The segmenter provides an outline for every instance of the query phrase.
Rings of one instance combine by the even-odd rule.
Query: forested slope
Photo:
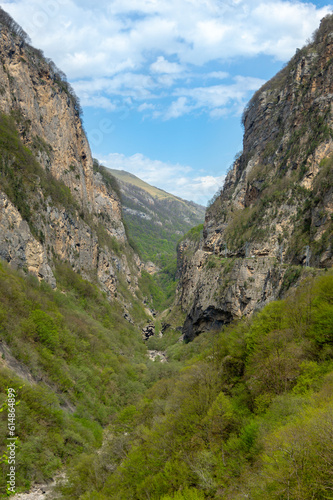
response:
[[[246,319],[230,325],[219,332],[203,334],[191,343],[180,347],[177,356],[185,366],[176,376],[163,378],[152,387],[138,404],[133,404],[117,416],[110,429],[110,437],[99,460],[93,455],[81,456],[71,474],[65,493],[65,498],[106,499],[242,499],[329,499],[333,485],[332,468],[333,368],[333,275],[330,271],[315,279],[310,271],[308,278],[284,300],[272,302],[250,319]],[[80,496],[86,490],[91,492]]]

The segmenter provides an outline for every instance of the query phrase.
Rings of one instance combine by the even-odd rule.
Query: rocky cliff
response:
[[[63,74],[38,50],[29,45],[24,34],[5,13],[1,10],[0,29],[0,95],[1,129],[0,146],[1,150],[0,223],[0,256],[17,267],[23,268],[56,286],[52,265],[56,259],[69,262],[73,269],[91,281],[95,281],[112,297],[117,289],[118,273],[122,273],[129,284],[135,286],[138,262],[128,245],[122,218],[120,201],[105,171],[98,168],[94,170],[90,148],[81,122],[79,102]]]
[[[254,310],[269,301],[280,296],[306,267],[320,268],[333,266],[332,240],[333,218],[333,65],[333,16],[327,16],[322,21],[310,44],[297,52],[287,66],[255,94],[246,108],[243,116],[244,134],[242,154],[236,159],[226,178],[225,183],[206,213],[203,237],[199,242],[184,240],[178,249],[180,281],[178,292],[178,300],[184,310],[189,311],[184,326],[185,339],[191,339],[201,331],[217,327],[238,317],[251,314]]]

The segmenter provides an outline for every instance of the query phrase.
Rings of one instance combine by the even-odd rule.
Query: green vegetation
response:
[[[309,245],[312,253],[315,256],[321,255],[333,242],[333,221],[325,210],[324,205],[324,200],[327,193],[330,193],[333,187],[333,155],[323,159],[320,164],[320,169],[314,180],[311,197],[304,196],[295,219],[295,227],[289,247],[288,252],[288,256],[291,260],[298,254],[304,251],[304,246]],[[319,238],[316,238],[317,231],[323,224],[324,230]]]
[[[111,250],[118,255],[121,255],[122,251],[124,251],[124,245],[123,245],[118,241],[116,237],[110,235],[102,223],[98,223],[100,224],[91,224],[91,225],[94,229],[98,238],[99,245],[102,247],[107,247]]]
[[[120,183],[122,204],[124,208],[123,217],[128,239],[131,246],[140,256],[143,261],[151,261],[161,270],[151,277],[144,276],[140,283],[140,287],[143,295],[154,308],[161,311],[171,304],[176,287],[176,273],[177,269],[176,256],[176,249],[180,238],[185,232],[190,239],[199,239],[203,228],[202,224],[192,229],[189,229],[204,218],[204,208],[200,206],[180,199],[172,195],[147,184],[133,175],[123,171],[111,170],[95,166],[94,168],[102,174],[104,179],[116,177]]]
[[[129,237],[133,240],[143,260],[151,260],[157,264],[161,255],[175,256],[175,249],[180,236],[190,229],[197,222],[204,218],[204,208],[200,206],[183,200],[147,184],[131,174],[121,171],[105,169],[110,177],[115,176],[122,184],[122,202],[124,207],[128,209],[124,211],[124,219],[128,228]],[[137,211],[145,216],[138,216]]]
[[[331,436],[333,400],[333,274],[328,272],[316,279],[310,278],[286,300],[271,303],[251,319],[230,325],[212,338],[212,334],[203,334],[191,343],[179,346],[178,359],[184,366],[182,370],[160,380],[146,392],[145,397],[120,413],[113,421],[109,431],[110,438],[101,450],[102,458],[87,454],[81,455],[69,473],[69,482],[64,489],[65,499],[204,499],[239,499],[243,498],[304,500],[329,498],[333,486],[331,470],[332,440]]]
[[[163,225],[157,225],[148,220],[129,213],[124,212],[124,219],[128,228],[128,232],[130,239],[134,241],[139,253],[143,260],[147,261],[151,261],[158,264],[159,258],[162,254],[172,255],[174,257],[175,253],[175,249],[179,236],[175,232],[171,223]]]
[[[154,275],[151,275],[147,272],[143,270],[141,274],[141,278],[139,280],[139,287],[142,298],[146,300],[148,304],[158,311],[161,311],[170,305],[174,299],[174,295],[177,283],[176,278],[177,263],[176,259],[170,260],[172,259],[164,258],[165,263],[160,272]]]
[[[152,260],[161,270],[153,276],[143,270],[134,296],[123,274],[117,276],[117,300],[110,300],[97,287],[72,271],[68,263],[53,259],[57,290],[0,262],[0,435],[8,436],[6,394],[9,386],[17,391],[16,428],[18,437],[16,485],[19,491],[28,490],[32,483],[48,481],[63,467],[69,480],[58,489],[65,500],[197,500],[212,499],[304,500],[333,498],[332,454],[333,392],[333,272],[299,266],[305,248],[317,260],[332,243],[333,221],[323,201],[333,187],[333,156],[322,161],[317,176],[313,179],[312,194],[299,184],[306,174],[310,157],[321,143],[331,141],[330,112],[323,101],[306,108],[306,97],[311,85],[301,83],[293,95],[295,108],[302,103],[303,119],[297,121],[287,141],[281,145],[284,129],[280,114],[272,112],[272,132],[260,156],[260,163],[249,172],[245,208],[240,211],[222,200],[225,193],[212,200],[211,214],[227,224],[225,249],[246,248],[246,242],[264,240],[284,218],[284,210],[293,223],[293,235],[279,229],[277,243],[282,246],[288,239],[287,258],[293,264],[286,269],[280,291],[288,298],[271,303],[248,319],[235,322],[219,331],[203,333],[188,344],[179,341],[185,313],[171,304],[175,296],[177,264],[174,253],[181,234],[189,241],[187,258],[198,246],[204,226],[190,227],[202,220],[203,211],[124,172],[116,174],[126,185],[122,192],[114,176],[95,159],[93,170],[101,176],[107,190],[121,196],[126,209],[124,216],[130,243],[146,261]],[[97,237],[100,247],[108,247],[120,258],[125,252],[130,266],[134,263],[133,251],[110,235],[104,225],[107,216],[96,217],[78,206],[67,187],[39,165],[33,152],[41,152],[52,160],[53,148],[37,136],[30,138],[31,150],[25,147],[19,135],[27,136],[32,125],[17,108],[10,116],[0,115],[1,187],[42,243],[45,236],[36,229],[48,202],[83,218]],[[263,89],[278,110],[278,89],[289,80],[291,70],[314,50],[311,45],[299,51],[293,60],[251,100],[243,118],[245,122]],[[239,259],[210,255],[205,262],[205,273],[222,277],[215,299],[224,296],[226,287],[231,287],[230,272],[239,265]],[[80,104],[63,74],[52,63],[47,67],[57,91],[67,93],[78,115]],[[28,46],[20,64],[34,64],[39,72],[39,84],[43,85],[47,63],[41,52]],[[163,336],[153,336],[144,344],[139,330],[151,320],[143,304],[162,312],[155,320],[156,331],[163,330]],[[0,498],[6,498],[7,467],[5,438],[0,444]],[[0,21],[16,35],[27,36],[0,7]],[[169,362],[149,361],[146,349],[164,351]],[[330,33],[333,16],[328,16],[314,39],[320,45],[323,33]],[[250,154],[235,158],[240,172],[248,161]],[[79,179],[78,167],[72,164],[67,172]],[[244,289],[256,278],[244,276]],[[281,159],[272,159],[280,145]]]
[[[0,263],[0,349],[3,353],[0,362],[0,408],[5,403],[6,388],[11,387],[17,391],[17,398],[20,402],[16,408],[18,444],[17,455],[17,489],[29,488],[30,484],[51,479],[55,471],[80,454],[95,452],[102,442],[102,428],[111,422],[125,405],[137,404],[148,387],[159,378],[163,366],[149,361],[139,330],[124,319],[121,306],[117,301],[110,302],[96,286],[84,280],[65,263],[57,262],[56,267],[57,291],[53,291],[48,285],[31,276],[26,277],[13,271],[5,263]],[[147,318],[141,305],[127,290],[132,307],[129,312],[139,324],[146,324]],[[0,493],[1,499],[5,488],[8,465],[2,459],[0,466]],[[0,434],[5,437],[7,433],[7,412],[3,410],[0,414]],[[6,442],[4,438],[0,444],[0,458],[5,451]],[[24,374],[28,379],[23,381],[14,372]]]
[[[177,283],[176,277],[177,271],[177,259],[175,255],[175,234],[169,242],[170,248],[165,252],[155,256],[155,260],[160,268],[159,272],[152,276],[143,271],[139,284],[140,289],[143,295],[156,310],[161,311],[170,306],[174,300]],[[198,242],[202,236],[203,224],[199,224],[188,231],[182,238]],[[160,245],[161,242],[154,240],[156,245]],[[178,239],[177,244],[182,240]]]
[[[292,218],[293,226],[293,233],[279,234],[279,243],[289,239],[287,254],[288,260],[294,263],[300,262],[305,246],[310,245],[310,249],[313,256],[321,255],[332,243],[333,233],[333,220],[329,218],[324,206],[325,196],[330,193],[333,185],[333,155],[321,161],[319,170],[314,180],[311,191],[299,185],[299,171],[294,171],[291,175],[285,176],[286,170],[267,173],[267,166],[259,165],[255,166],[249,175],[249,182],[261,184],[257,192],[257,196],[250,205],[238,210],[232,207],[229,213],[221,212],[221,203],[218,198],[210,208],[211,216],[228,222],[225,232],[227,247],[233,250],[242,248],[248,241],[263,241],[268,236],[275,232],[275,223],[282,223],[284,218],[283,206],[288,207],[287,216],[292,206],[297,208],[296,213]],[[325,226],[320,238],[317,238],[317,232],[322,229],[321,226]]]
[[[118,198],[121,199],[121,195],[120,188],[119,184],[116,178],[111,173],[110,169],[108,169],[102,165],[101,165],[97,159],[93,159],[93,168],[94,172],[97,172],[101,174],[104,183],[107,188],[108,189],[112,192],[117,194]]]
[[[193,241],[199,241],[201,238],[203,234],[203,224],[200,224],[192,228],[186,233],[182,239],[189,239]]]
[[[292,285],[296,283],[298,279],[301,275],[303,270],[302,266],[291,266],[289,267],[288,267],[284,275],[283,280],[280,291],[281,295],[283,295]]]

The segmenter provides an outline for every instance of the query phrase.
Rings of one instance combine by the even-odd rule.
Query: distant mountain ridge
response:
[[[206,208],[191,201],[184,200],[163,190],[150,185],[132,174],[123,170],[107,169],[118,181],[121,193],[124,220],[127,225],[130,237],[144,260],[150,260],[157,262],[162,254],[170,255],[175,251],[176,245],[181,236],[194,226],[203,223]]]
[[[193,202],[187,201],[170,193],[169,193],[162,189],[151,185],[135,175],[131,173],[124,170],[109,169],[114,177],[115,176],[119,181],[141,188],[146,191],[154,197],[160,198],[171,199],[175,198],[180,201],[186,204],[191,203],[189,204],[197,205]],[[200,204],[196,206],[201,206]]]

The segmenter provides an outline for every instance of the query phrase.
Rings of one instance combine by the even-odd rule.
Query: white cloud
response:
[[[152,92],[158,85],[149,75],[138,73],[124,72],[114,76],[112,79],[106,78],[97,78],[93,80],[88,79],[84,80],[78,80],[73,83],[74,88],[79,95],[86,94],[94,95],[97,93],[104,93],[109,96],[116,96],[121,97],[124,99],[131,97],[138,100],[142,99],[153,98]]]
[[[162,73],[173,74],[182,72],[183,70],[182,66],[177,63],[173,63],[166,60],[163,56],[159,56],[156,61],[152,64],[151,63],[150,69],[155,73]]]
[[[34,45],[43,49],[69,77],[84,106],[96,106],[111,112],[124,107],[126,99],[132,98],[131,109],[139,109],[143,102],[154,101],[150,116],[164,120],[175,119],[193,112],[204,112],[216,118],[240,112],[254,90],[262,84],[262,80],[239,77],[232,82],[213,86],[206,85],[208,79],[226,80],[229,76],[222,65],[231,59],[266,55],[282,61],[287,60],[305,41],[318,26],[320,19],[329,11],[329,7],[317,8],[314,4],[301,2],[297,0],[235,0],[231,1],[209,0],[100,0],[97,4],[91,0],[6,0],[0,3],[31,36]]]
[[[143,112],[148,110],[152,110],[156,108],[155,107],[153,104],[149,103],[144,103],[142,104],[137,108],[139,112]]]
[[[230,76],[229,73],[222,71],[216,71],[208,73],[205,76],[206,79],[214,79],[223,80],[229,77]]]
[[[209,46],[209,45],[213,46],[220,45],[222,41],[226,38],[228,31],[233,28],[226,26],[222,19],[219,21],[214,19],[210,19],[212,20],[201,21],[197,23],[197,35],[198,39],[205,45]]]
[[[167,120],[173,118],[177,118],[186,114],[190,113],[194,107],[188,105],[188,101],[186,97],[179,97],[176,101],[172,102],[172,103],[167,111],[164,116],[164,119]]]
[[[100,0],[96,2],[92,0],[5,0],[0,3],[30,35],[35,46],[44,50],[67,75],[85,106],[99,107],[109,112],[123,112],[126,117],[133,109],[143,114],[144,118],[151,117],[161,120],[173,120],[192,113],[196,116],[206,114],[213,119],[240,113],[252,93],[265,82],[261,79],[232,73],[233,63],[262,55],[285,63],[295,52],[296,47],[301,47],[319,25],[319,20],[332,10],[332,6],[319,7],[307,1],[291,0]],[[134,173],[149,182],[185,198],[199,200],[200,196],[211,197],[222,182],[221,177],[197,176],[189,167],[158,162],[138,154],[130,157],[111,155],[104,160]],[[104,132],[98,127],[93,131],[96,145]]]
[[[82,106],[92,107],[105,109],[107,111],[114,112],[117,108],[118,107],[107,98],[103,96],[91,96],[87,93],[81,93],[81,97],[80,101]]]
[[[224,180],[224,176],[197,176],[191,167],[178,164],[172,164],[150,159],[139,153],[128,157],[122,154],[112,153],[106,156],[99,156],[98,158],[101,163],[109,168],[128,171],[152,185],[171,193],[184,199],[191,200],[204,205],[215,193],[221,186]]]
[[[228,115],[230,111],[225,107],[221,107],[223,108],[215,108],[211,110],[209,114],[210,114],[211,118],[219,119]],[[236,110],[236,112],[238,115],[243,108],[242,106]]]
[[[53,48],[52,51],[67,59],[67,54],[84,52],[89,55],[88,60],[92,63],[93,57],[105,59],[111,63],[111,69],[115,67],[114,62],[128,60],[139,66],[146,57],[145,51],[161,51],[154,63],[168,63],[165,54],[176,54],[185,62],[206,62],[215,58],[227,58],[238,55],[248,55],[249,47],[241,40],[251,40],[250,51],[284,57],[276,43],[286,36],[290,36],[289,56],[293,53],[298,42],[303,43],[317,26],[321,17],[328,13],[328,8],[317,9],[314,4],[288,1],[276,1],[248,0],[237,4],[214,0],[190,3],[186,0],[137,1],[126,0],[98,3],[98,8],[93,1],[53,0],[6,0],[0,3],[14,16],[16,20],[29,30],[38,45]],[[210,55],[206,52],[207,47],[212,51]],[[58,41],[58,46],[54,46],[54,41]]]
[[[173,101],[163,116],[165,120],[182,116],[192,111],[201,109],[209,112],[210,116],[214,118],[218,118],[226,115],[231,112],[238,114],[242,112],[247,100],[249,91],[255,90],[265,83],[265,81],[257,78],[236,76],[231,84],[215,85],[202,87],[186,88],[179,88],[174,91],[174,95],[180,95],[177,100]],[[155,116],[161,116],[161,113]]]

